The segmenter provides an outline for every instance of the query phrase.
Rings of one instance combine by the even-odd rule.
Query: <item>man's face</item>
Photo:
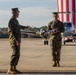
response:
[[[57,20],[58,19],[58,15],[53,15],[54,20]]]
[[[12,13],[15,18],[17,18],[19,17],[19,12],[17,11],[13,12]]]
[[[19,12],[17,10],[16,15],[17,19],[19,16]]]

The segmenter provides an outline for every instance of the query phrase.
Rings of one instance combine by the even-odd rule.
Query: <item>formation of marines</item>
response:
[[[10,45],[11,47],[13,52],[12,52],[10,64],[9,68],[7,73],[10,74],[15,74],[22,73],[16,69],[16,67],[18,63],[20,56],[20,51],[21,37],[21,33],[20,29],[25,29],[30,27],[28,26],[24,26],[20,25],[17,19],[19,15],[20,11],[19,12],[18,8],[12,8],[12,16],[10,20],[9,19],[8,27],[9,39]],[[62,43],[61,39],[62,41],[61,33],[64,32],[64,27],[62,22],[58,20],[58,13],[54,12],[53,15],[54,20],[50,22],[49,21],[48,27],[48,31],[51,30],[56,30],[56,32],[51,32],[49,33],[53,36],[50,37],[50,44],[52,52],[53,60],[54,62],[53,67],[58,67],[56,66],[60,67],[60,62],[59,64],[60,59],[60,55]]]

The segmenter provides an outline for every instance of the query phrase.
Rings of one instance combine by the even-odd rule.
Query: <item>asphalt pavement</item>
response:
[[[68,75],[76,74],[76,43],[74,42],[68,43],[67,42],[65,46],[62,46],[61,55],[61,63],[60,61],[61,67],[52,67],[53,62],[52,61],[52,57],[51,53],[50,44],[49,45],[45,45],[43,44],[44,40],[45,39],[34,39],[30,38],[32,39],[22,39],[21,48],[21,55],[18,66],[17,65],[18,70],[19,70],[23,72],[23,74],[30,75],[28,74],[33,75],[35,74],[39,75],[37,74],[41,75],[39,74],[43,75],[41,74],[45,75],[44,74],[48,75],[46,74],[50,75],[49,74],[53,75],[57,74],[55,75],[59,74],[58,75],[60,74],[63,75],[70,74]],[[8,39],[0,39],[0,74],[6,74],[7,70],[8,70],[9,64],[11,58],[12,50],[9,43]]]

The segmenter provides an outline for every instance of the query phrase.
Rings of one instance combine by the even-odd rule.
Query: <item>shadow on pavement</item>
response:
[[[61,71],[55,71],[43,72],[35,72],[29,71],[31,72],[23,72],[19,75],[24,74],[76,74],[76,72],[71,71],[73,72],[68,71],[64,72],[66,71],[62,72],[63,71],[59,72]],[[0,74],[7,74],[7,72],[0,72]]]
[[[65,44],[67,45],[62,45],[65,46],[76,46],[76,44]]]

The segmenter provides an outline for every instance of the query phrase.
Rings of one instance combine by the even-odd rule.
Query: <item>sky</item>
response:
[[[52,19],[52,13],[53,11],[57,11],[57,5],[56,0],[0,0],[0,27],[8,27],[8,23],[10,18],[11,18],[12,14],[11,13],[11,8],[15,8],[18,7],[20,11],[20,14],[18,20],[21,25],[23,25],[27,26],[28,25],[32,27],[39,27],[43,26],[48,25],[48,24]]]

